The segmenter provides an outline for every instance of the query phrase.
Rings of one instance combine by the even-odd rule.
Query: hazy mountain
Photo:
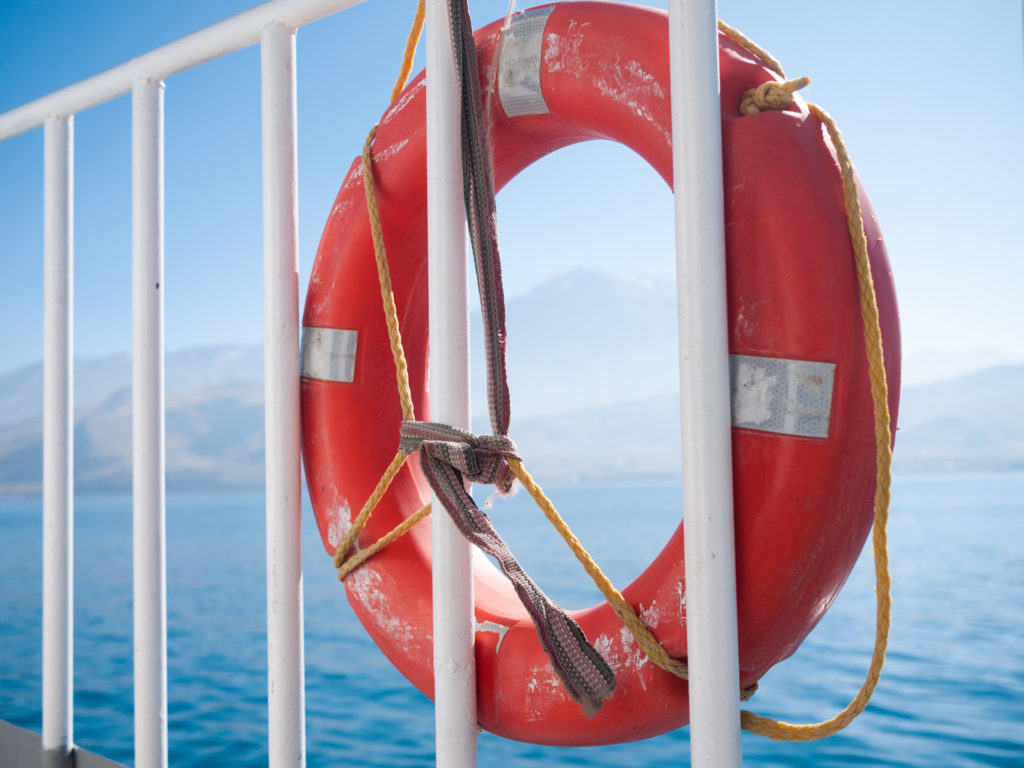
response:
[[[263,351],[261,346],[204,348],[168,353],[165,365],[166,386],[169,392],[234,383],[263,380]],[[92,407],[131,384],[131,357],[125,354],[100,358],[75,360],[73,377],[76,414]],[[37,363],[0,376],[0,428],[41,415],[43,386],[42,363]]]
[[[1024,410],[1019,404],[1024,391],[1024,365],[997,367],[942,382],[903,390],[893,465],[897,471],[1024,470]],[[680,473],[679,398],[674,394],[618,403],[611,407],[584,409],[544,418],[514,420],[512,434],[529,469],[538,477],[562,481],[606,477],[617,478],[672,477]]]
[[[907,389],[903,395],[896,443],[895,460],[897,468],[912,469],[1024,469],[1024,409],[1020,406],[1024,392],[1024,365],[996,367],[933,384]]]
[[[259,486],[263,483],[264,459],[264,419],[262,382],[248,382],[168,393],[166,401],[166,451],[167,485],[169,489],[210,489]],[[121,491],[131,489],[132,445],[131,392],[125,387],[93,407],[80,411],[74,422],[74,472],[76,489],[88,491]],[[0,494],[37,493],[42,486],[42,423],[38,418],[0,430]]]
[[[578,270],[509,301],[508,361],[513,402],[512,433],[530,470],[542,481],[569,481],[593,478],[662,478],[679,476],[680,448],[677,382],[675,300],[667,287]],[[170,354],[167,361],[167,464],[169,488],[228,488],[260,485],[263,481],[263,423],[262,350],[258,347],[204,349]],[[1024,365],[998,367],[933,384],[909,388],[903,392],[895,461],[900,470],[993,469],[1024,468],[1024,411],[1019,404],[1024,388]],[[75,477],[78,490],[126,490],[131,485],[131,406],[129,357],[76,361]],[[36,365],[0,377],[0,494],[37,493],[41,483],[41,367]],[[484,432],[483,365],[473,364],[475,428]],[[482,360],[482,342],[474,332],[474,361]]]
[[[678,477],[681,472],[681,444],[678,394],[670,394],[617,403],[613,406],[596,407],[545,417],[524,419],[514,422],[511,432],[526,467],[539,481],[576,482],[604,479],[661,479]]]
[[[191,350],[168,354],[166,362],[166,451],[168,488],[209,488],[255,486],[263,483],[263,355],[261,347],[226,347]],[[74,382],[75,397],[74,468],[76,488],[83,490],[128,490],[131,486],[132,442],[130,356],[125,355],[75,361]],[[0,377],[0,494],[39,492],[42,475],[42,366],[37,364]]]
[[[586,271],[576,270],[508,301],[506,310],[508,330],[507,363],[514,419],[600,406],[678,391],[677,326],[674,286]],[[484,357],[481,324],[477,311],[471,316],[472,392],[474,414],[486,414]]]
[[[108,357],[75,361],[74,378],[75,403],[92,405],[108,397],[116,391],[131,384],[131,363],[128,354]],[[38,417],[42,411],[43,385],[43,368],[41,362],[0,376],[0,427]]]
[[[903,380],[905,387],[920,386],[944,381],[1001,365],[1024,363],[1020,356],[1007,349],[988,347],[941,349],[934,348],[919,350],[904,356],[903,361],[904,376]]]

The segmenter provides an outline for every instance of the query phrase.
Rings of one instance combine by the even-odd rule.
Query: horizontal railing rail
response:
[[[209,61],[259,43],[262,30],[271,23],[296,28],[359,4],[366,0],[271,0],[261,5],[136,57],[120,65],[39,98],[0,115],[0,142],[43,125],[47,117],[73,115],[129,93],[137,80],[161,80]]]

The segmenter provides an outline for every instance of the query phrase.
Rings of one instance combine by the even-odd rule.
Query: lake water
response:
[[[745,734],[742,740],[746,766],[1024,766],[1024,474],[951,474],[897,477],[890,529],[894,606],[890,650],[880,686],[866,712],[846,731],[825,741],[805,744],[778,743]],[[262,495],[170,496],[167,505],[169,730],[171,764],[177,767],[266,765],[265,533]],[[307,514],[304,526],[308,766],[433,766],[433,706],[392,669],[355,620]],[[132,764],[131,527],[130,498],[80,496],[75,503],[75,740],[84,747],[127,764]],[[868,663],[873,636],[873,574],[863,557],[839,599],[795,656],[768,673],[750,708],[763,714],[801,722],[831,717],[856,693]],[[0,499],[0,719],[40,730],[41,508],[39,499]],[[548,489],[585,543],[617,583],[626,583],[643,567],[678,520],[681,488],[665,486]],[[688,764],[688,731],[684,729],[644,742],[600,748],[546,748],[482,735],[479,744],[480,766],[676,766]],[[519,499],[494,511],[496,523],[548,593],[570,608],[595,603],[594,590],[538,512]]]

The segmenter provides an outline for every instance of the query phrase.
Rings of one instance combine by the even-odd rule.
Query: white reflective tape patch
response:
[[[348,383],[354,382],[354,377],[358,332],[354,330],[312,327],[302,327],[302,353],[301,376],[305,378]]]
[[[818,362],[738,355],[730,355],[732,411],[732,425],[738,427],[790,435],[824,438],[828,436],[835,370],[835,364]]]
[[[499,55],[498,92],[501,104],[507,116],[511,118],[530,115],[546,114],[550,112],[541,89],[540,77],[543,34],[548,18],[554,9],[554,5],[527,11],[514,15],[501,38]]]

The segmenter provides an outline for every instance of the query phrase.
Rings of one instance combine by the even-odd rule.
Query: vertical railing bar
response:
[[[688,661],[690,668],[691,765],[695,768],[731,768],[741,764],[736,596],[731,453],[731,420],[726,293],[721,121],[717,34],[717,3],[713,0],[671,0],[669,7],[670,60],[673,136],[673,164],[677,249],[681,404],[683,462]]]
[[[449,6],[444,0],[432,0],[427,5],[426,34],[427,101],[428,275],[430,346],[431,418],[458,427],[470,429],[468,299],[465,210],[462,193],[459,106],[454,56],[449,29]],[[472,561],[470,544],[462,537],[435,495],[432,503],[436,513],[432,515],[433,559],[433,622],[436,764],[442,768],[471,768],[476,765],[477,742]]]
[[[138,79],[132,87],[133,357],[133,609],[135,768],[164,768],[168,765],[165,499],[165,384],[164,361],[164,137],[163,116],[164,82]]]
[[[44,345],[43,388],[44,405],[43,450],[43,605],[42,732],[43,764],[49,768],[66,768],[72,764],[73,740],[73,279],[73,116],[56,116],[46,118],[44,132]]]
[[[261,35],[264,253],[266,486],[269,764],[272,768],[305,766],[303,615],[301,541],[298,271],[298,241],[295,28],[276,23],[266,26]]]

